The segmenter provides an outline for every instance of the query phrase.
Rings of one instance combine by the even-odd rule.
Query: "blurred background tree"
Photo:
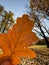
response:
[[[13,13],[11,11],[7,12],[4,8],[4,7],[0,5],[0,33],[6,33],[11,26],[14,22]]]
[[[40,36],[45,39],[45,41],[47,45],[48,48],[49,46],[49,42],[47,38],[49,35],[49,29],[46,25],[45,20],[46,22],[49,21],[49,0],[29,0],[29,4],[30,6],[29,7],[30,11],[29,9],[29,14],[30,18],[34,20],[35,25],[33,26],[36,28],[32,29],[39,35],[37,36]],[[49,25],[49,22],[48,23]]]

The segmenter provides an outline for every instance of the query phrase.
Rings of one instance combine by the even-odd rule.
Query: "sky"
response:
[[[17,17],[23,16],[22,15],[27,13],[26,10],[27,12],[26,8],[28,7],[26,7],[28,4],[28,0],[0,0],[0,3],[3,7],[4,5],[5,10],[10,11],[11,11],[15,14],[14,15],[15,20]],[[46,24],[49,28],[49,21],[44,20],[46,21]]]
[[[26,6],[28,3],[28,1],[26,0],[0,0],[0,5],[4,6],[5,10],[9,11],[9,10],[13,12],[14,14],[14,18],[16,18],[22,16],[22,15],[27,13],[26,10]]]

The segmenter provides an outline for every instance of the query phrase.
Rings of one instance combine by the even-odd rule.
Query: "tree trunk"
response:
[[[42,29],[40,24],[37,25],[40,27],[40,30],[43,35],[43,39],[44,37],[47,47],[48,49],[49,47],[49,42],[46,36],[45,35],[43,30]]]
[[[48,37],[44,37],[46,44],[47,42],[47,46],[49,49],[49,42],[47,38]]]
[[[43,38],[44,38],[47,45],[47,48],[49,48],[49,42],[42,29],[40,25],[41,34],[42,33],[43,34]]]

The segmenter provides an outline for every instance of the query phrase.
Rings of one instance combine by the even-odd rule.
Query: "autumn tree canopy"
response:
[[[47,46],[48,48],[49,46],[49,42],[47,38],[48,36],[49,38],[49,29],[46,24],[47,21],[49,21],[49,0],[28,0],[31,2],[29,4],[31,5],[29,6],[30,8],[29,12],[30,18],[34,20],[35,25],[33,26],[35,27],[34,30],[38,35],[39,36],[45,39]],[[46,22],[45,23],[45,21],[46,21]],[[49,23],[48,22],[48,24],[49,24]]]
[[[4,33],[0,34],[0,49],[2,49],[0,52],[2,52],[0,55],[0,64],[3,63],[4,65],[3,61],[6,61],[5,64],[7,61],[8,60],[10,60],[12,64],[17,65],[15,64],[20,63],[20,57],[26,57],[35,58],[36,56],[35,52],[30,50],[28,47],[32,45],[38,41],[38,38],[34,32],[32,32],[32,28],[34,27],[34,22],[30,20],[29,19],[28,15],[24,14],[26,15],[24,15],[21,17],[17,18],[16,23],[17,21],[17,23],[13,25],[12,29],[11,29],[6,33]],[[9,63],[10,62],[8,62],[8,63]]]
[[[13,13],[11,11],[7,12],[4,8],[4,7],[0,5],[0,33],[4,33],[7,32],[10,27],[14,22]]]

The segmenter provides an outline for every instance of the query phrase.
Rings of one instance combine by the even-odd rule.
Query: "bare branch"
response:
[[[49,35],[49,32],[44,25],[40,25],[46,30],[46,31]]]
[[[32,29],[39,34],[39,35],[43,37],[44,36],[40,33],[42,32],[40,32],[35,29]]]

